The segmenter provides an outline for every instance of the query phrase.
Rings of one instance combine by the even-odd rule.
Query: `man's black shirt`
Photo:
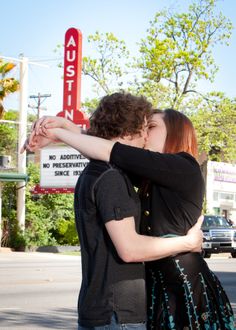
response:
[[[139,232],[140,220],[140,204],[139,199],[128,178],[119,170],[104,162],[91,160],[79,178],[75,190],[75,210],[76,224],[80,239],[82,260],[82,281],[78,304],[79,322],[81,326],[91,327],[109,324],[113,311],[117,315],[119,323],[136,323],[146,321],[146,305],[144,265],[141,263],[126,263],[121,260],[106,230],[105,223],[112,220],[120,221],[124,218],[134,216],[135,219],[136,231]]]

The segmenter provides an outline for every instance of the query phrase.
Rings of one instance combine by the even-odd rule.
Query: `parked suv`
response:
[[[232,226],[227,220],[226,218],[220,216],[210,215],[205,215],[202,227],[203,233],[203,254],[205,258],[209,258],[211,255],[211,253],[218,253],[227,252],[231,253],[232,257],[236,259],[236,230]]]

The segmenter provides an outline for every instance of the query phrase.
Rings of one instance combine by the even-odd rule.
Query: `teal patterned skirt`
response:
[[[190,330],[215,330],[236,329],[234,326],[234,315],[228,298],[220,282],[216,276],[210,269],[200,253],[185,253],[153,262],[146,263],[146,276],[148,304],[148,315],[147,328],[153,330]]]

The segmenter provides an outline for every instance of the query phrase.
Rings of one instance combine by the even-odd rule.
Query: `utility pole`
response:
[[[21,154],[20,151],[21,146],[23,145],[26,139],[27,133],[27,100],[28,94],[27,96],[28,88],[28,58],[22,56],[20,62],[20,94],[19,117],[19,126],[18,149],[18,172],[26,174],[26,152]],[[23,231],[25,228],[25,185],[22,181],[17,184],[17,218],[19,226]]]
[[[46,110],[46,108],[42,108],[41,105],[45,100],[46,98],[51,97],[51,94],[45,94],[41,95],[39,92],[38,95],[34,95],[28,96],[31,98],[36,100],[37,98],[37,106],[33,106],[29,105],[29,107],[33,109],[37,109],[37,117],[39,120],[40,116],[40,110]]]

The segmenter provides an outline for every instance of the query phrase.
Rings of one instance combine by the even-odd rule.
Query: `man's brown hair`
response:
[[[132,135],[140,133],[140,132],[143,127],[145,118],[148,119],[151,114],[152,106],[150,102],[148,102],[146,98],[142,96],[135,96],[128,93],[118,92],[113,94],[105,96],[101,99],[97,108],[94,112],[90,118],[90,127],[88,131],[88,134],[107,139],[110,139],[118,137],[123,137],[126,135]]]

